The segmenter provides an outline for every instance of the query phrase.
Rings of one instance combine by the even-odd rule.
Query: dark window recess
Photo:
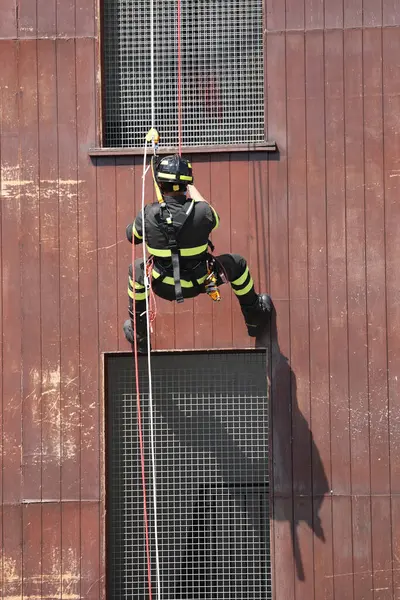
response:
[[[263,0],[181,0],[181,53],[183,146],[210,146],[261,143],[265,141],[264,104]],[[127,148],[142,147],[146,133],[152,125],[151,95],[150,0],[103,0],[103,33],[104,133],[103,146]],[[178,123],[177,0],[159,0],[154,2],[154,16],[155,124],[161,135],[161,147],[178,146]]]
[[[159,553],[161,570],[161,597],[165,600],[213,599],[218,600],[269,600],[271,596],[271,579],[269,525],[268,420],[266,369],[266,355],[261,352],[199,353],[159,354],[153,356],[153,388]],[[132,356],[109,356],[106,361],[107,409],[107,544],[108,600],[131,598],[148,600],[141,476]],[[150,458],[147,359],[141,359],[140,364],[144,437],[146,445],[146,472],[152,558],[152,584],[156,587],[152,483]]]

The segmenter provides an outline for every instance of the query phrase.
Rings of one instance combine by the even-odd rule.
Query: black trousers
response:
[[[214,257],[220,274],[218,278],[218,285],[229,282],[242,307],[253,305],[257,298],[252,278],[245,259],[241,256],[236,254],[225,254]],[[149,293],[144,284],[144,263],[143,258],[135,259],[135,275],[133,280],[132,264],[129,268],[128,294],[129,298],[129,313],[133,315],[133,286],[135,286],[135,307],[136,313],[141,314],[145,311],[146,297]],[[192,298],[206,292],[201,280],[207,274],[207,266],[205,261],[199,264],[192,274],[192,282],[186,270],[181,275],[183,298]],[[172,274],[161,282],[162,276],[157,277],[159,270],[156,262],[153,267],[152,280],[153,292],[160,297],[170,301],[175,301],[175,292]]]

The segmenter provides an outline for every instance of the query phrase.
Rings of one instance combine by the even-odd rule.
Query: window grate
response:
[[[186,353],[153,355],[155,450],[157,470],[157,508],[161,577],[161,597],[165,600],[271,600],[271,573],[269,543],[268,415],[265,352],[231,352],[227,353]],[[108,599],[113,600],[129,598],[148,599],[141,478],[132,356],[107,357],[107,424],[108,458],[107,495]],[[147,360],[142,357],[140,364],[144,437],[146,442],[148,501],[150,524],[153,516],[149,432]],[[156,585],[154,546],[152,584]],[[151,544],[154,545],[154,530],[150,528]]]
[[[246,143],[260,143],[265,141],[264,104],[263,0],[181,0],[182,130],[182,146],[232,145]],[[104,122],[104,146],[109,147],[142,147],[145,136],[151,125],[150,0],[103,0]],[[161,146],[178,146],[177,74],[177,0],[154,0],[155,59],[155,124],[161,135]]]

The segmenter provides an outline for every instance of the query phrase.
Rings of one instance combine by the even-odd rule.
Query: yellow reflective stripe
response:
[[[191,281],[181,280],[180,279],[181,287],[184,288],[189,288],[193,287],[193,283]],[[162,283],[164,283],[168,285],[174,285],[174,280],[172,277],[166,276],[162,281]]]
[[[147,245],[148,252],[153,255],[156,256],[163,257],[167,257],[171,256],[171,251],[168,249],[154,249]]]
[[[142,290],[140,289],[144,289],[145,286],[139,283],[135,282],[135,289]],[[132,289],[133,287],[133,280],[129,275],[129,283],[131,287]]]
[[[198,255],[206,251],[208,247],[208,243],[201,246],[189,248],[181,248],[179,251],[181,256],[185,256],[185,257]],[[165,257],[171,257],[171,250],[167,249],[157,249],[147,246],[148,252],[154,256]]]
[[[236,290],[233,288],[235,295],[240,296],[247,294],[253,288],[254,284],[253,280],[251,278],[250,281],[248,285],[244,288],[239,290]]]
[[[180,281],[182,288],[188,288],[193,287],[193,282],[184,280],[181,279]],[[174,285],[174,281],[173,277],[167,276],[165,276],[162,281],[162,283],[164,283],[168,285]],[[156,279],[160,277],[160,273],[159,273],[153,269],[152,273],[152,277]],[[200,284],[204,282],[207,277],[207,274],[196,281]]]
[[[200,254],[206,251],[208,247],[208,243],[205,244],[201,246],[190,248],[181,248],[180,251],[181,256],[193,256],[199,254]]]
[[[187,181],[192,181],[193,179],[193,177],[191,176],[180,175],[179,178],[180,180]]]
[[[145,300],[146,298],[149,294],[149,290],[147,290],[144,292],[140,293],[136,292],[134,296],[133,291],[134,290],[132,290],[128,288],[128,296],[136,301]]]
[[[133,224],[133,232],[136,238],[140,239],[144,239],[143,238],[137,231],[135,225],[135,221]]]
[[[175,180],[176,180],[176,175],[172,174],[162,173],[158,172],[160,173],[157,173],[157,177],[162,179]]]
[[[213,228],[214,229],[218,228],[219,224],[219,218],[218,214],[215,209],[211,206],[211,208],[215,217],[216,221],[216,222]]]
[[[248,267],[246,267],[245,271],[237,280],[230,282],[234,285],[242,285],[246,280],[248,276],[249,272],[249,271]]]

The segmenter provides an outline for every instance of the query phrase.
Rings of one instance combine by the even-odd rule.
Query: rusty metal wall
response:
[[[213,237],[218,251],[234,251],[247,256],[258,288],[270,291],[278,312],[272,346],[273,527],[274,587],[276,600],[309,599],[388,599],[399,597],[400,513],[397,477],[400,466],[398,395],[400,382],[399,232],[400,73],[400,4],[394,0],[266,0],[266,77],[268,133],[281,149],[278,161],[256,152],[192,156],[197,185],[221,213],[221,225]],[[120,328],[126,313],[126,270],[131,251],[123,230],[140,202],[141,158],[104,157],[91,160],[87,150],[98,143],[98,43],[95,0],[0,0],[1,329],[2,395],[0,491],[2,501],[0,599],[98,599],[104,592],[101,424],[102,380],[101,352],[128,349]],[[159,300],[154,348],[238,348],[250,345],[236,301],[225,288],[220,306],[203,297],[178,307]]]

